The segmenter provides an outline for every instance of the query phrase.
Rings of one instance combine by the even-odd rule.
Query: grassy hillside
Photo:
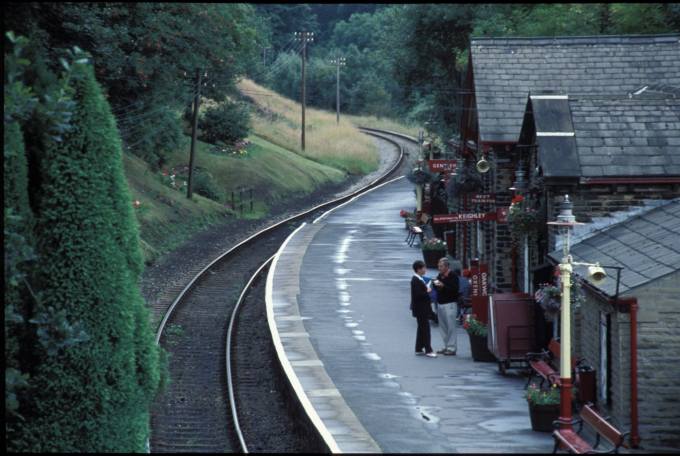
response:
[[[246,98],[250,99],[254,106],[252,127],[254,133],[277,145],[296,152],[312,160],[355,174],[364,174],[377,169],[379,159],[376,147],[372,139],[360,133],[349,121],[341,119],[341,123],[337,126],[335,113],[308,108],[306,110],[306,151],[300,151],[301,105],[247,79],[243,79],[236,85]]]
[[[339,182],[345,178],[345,172],[314,162],[256,136],[252,136],[245,155],[236,157],[211,152],[212,146],[199,141],[197,146],[195,184],[199,183],[201,178],[209,180],[220,196],[214,201],[195,192],[198,185],[194,186],[193,200],[186,199],[186,166],[188,162],[189,138],[185,138],[184,147],[170,154],[168,164],[163,170],[154,172],[139,158],[126,154],[124,160],[126,175],[133,199],[140,201],[136,211],[146,262],[152,261],[160,255],[178,245],[194,233],[229,217],[248,219],[266,217],[274,204],[283,200],[306,195],[325,184]],[[253,210],[250,211],[249,191],[244,196],[244,212],[240,214],[238,188],[253,188]],[[231,191],[235,191],[236,207],[234,211],[231,207]]]
[[[418,133],[421,128],[415,125],[411,125],[407,124],[383,117],[379,118],[375,116],[365,116],[345,115],[344,117],[355,126],[361,126],[398,132],[412,136],[416,138],[418,137]]]
[[[354,124],[369,125],[367,118],[346,119],[336,126],[335,114],[312,109],[307,110],[307,147],[303,154],[299,149],[300,105],[246,80],[240,82],[239,87],[251,102],[252,124],[250,143],[242,155],[219,151],[209,144],[198,141],[195,160],[194,193],[192,201],[186,198],[186,186],[190,138],[185,136],[179,148],[166,156],[167,162],[160,171],[153,171],[143,160],[125,153],[124,162],[126,175],[135,205],[146,263],[150,262],[178,245],[195,233],[213,224],[230,219],[254,219],[268,216],[273,206],[280,202],[307,195],[327,184],[341,182],[349,174],[364,174],[377,168],[378,154],[373,140],[359,132]],[[240,210],[239,189],[253,188],[253,209],[250,211],[250,191],[244,192],[244,211]],[[409,133],[406,128],[383,120],[381,124],[370,125]],[[214,102],[206,100],[204,108]],[[236,202],[232,208],[232,191]]]

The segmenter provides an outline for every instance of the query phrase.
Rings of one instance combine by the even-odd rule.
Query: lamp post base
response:
[[[561,429],[572,429],[572,378],[560,378],[561,383],[560,396],[560,415],[558,419]]]

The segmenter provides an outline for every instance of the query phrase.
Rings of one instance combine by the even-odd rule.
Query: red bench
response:
[[[548,350],[536,353],[531,352],[526,355],[528,363],[531,369],[525,388],[529,385],[532,378],[536,375],[541,376],[541,387],[546,379],[552,385],[561,386],[560,374],[559,370],[560,350],[560,343],[552,339],[548,346]],[[584,359],[578,359],[572,356],[572,368],[577,366]],[[574,379],[576,384],[578,379]]]
[[[607,417],[600,416],[590,403],[581,408],[580,419],[574,421],[572,424],[579,424],[578,432],[571,429],[559,429],[559,420],[553,423],[556,429],[552,434],[555,442],[553,453],[557,452],[558,448],[577,454],[592,453],[618,453],[619,447],[624,446],[626,449],[625,438],[629,433],[622,433],[609,423]],[[584,421],[597,434],[594,446],[581,437],[580,433],[582,432]],[[597,450],[601,440],[601,436],[611,444],[611,448],[607,450]]]

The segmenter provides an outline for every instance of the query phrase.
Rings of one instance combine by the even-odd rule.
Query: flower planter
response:
[[[470,341],[471,353],[472,351],[472,357],[474,361],[485,362],[496,362],[496,357],[488,350],[487,343],[487,337],[485,336],[474,335],[470,333],[468,333]]]
[[[559,404],[542,405],[534,404],[528,402],[531,422],[531,426],[534,431],[545,432],[552,432],[554,429],[552,423],[559,418]]]
[[[440,259],[446,256],[446,250],[422,250],[424,261],[428,268],[437,268],[438,263],[439,259]]]

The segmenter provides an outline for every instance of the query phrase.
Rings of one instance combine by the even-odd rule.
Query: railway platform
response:
[[[293,233],[280,249],[271,267],[267,282],[268,319],[277,351],[285,371],[308,414],[333,452],[456,452],[471,453],[494,452],[536,453],[553,451],[551,434],[531,431],[527,403],[523,396],[524,379],[510,372],[505,376],[500,375],[495,363],[473,362],[467,335],[459,326],[457,356],[414,357],[416,322],[409,311],[411,264],[422,257],[420,249],[404,244],[404,225],[398,210],[413,206],[413,186],[403,178],[383,185],[345,204]],[[442,347],[437,327],[432,327],[432,346],[436,350]]]

